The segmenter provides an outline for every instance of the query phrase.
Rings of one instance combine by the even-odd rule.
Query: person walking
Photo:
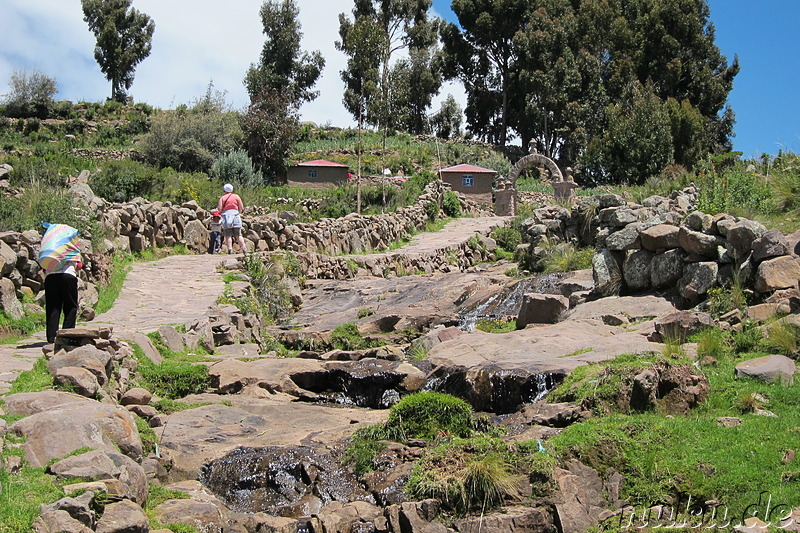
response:
[[[75,328],[79,306],[79,299],[77,271],[81,269],[83,265],[79,249],[78,230],[67,225],[42,223],[47,230],[42,239],[38,260],[45,272],[44,286],[45,294],[46,336],[48,343],[53,344],[57,334],[62,313],[64,317],[62,329]]]
[[[222,225],[226,246],[229,254],[233,254],[233,237],[236,237],[242,253],[246,253],[246,246],[244,237],[242,235],[242,223],[240,214],[243,209],[243,204],[241,199],[237,194],[233,193],[233,184],[227,183],[222,187],[225,193],[219,198],[217,210],[221,213],[222,219]]]

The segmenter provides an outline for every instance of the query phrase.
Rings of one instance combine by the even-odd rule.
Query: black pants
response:
[[[48,274],[45,279],[46,334],[48,343],[53,343],[59,328],[59,322],[62,310],[64,314],[63,329],[75,328],[78,309],[78,277],[68,274]]]

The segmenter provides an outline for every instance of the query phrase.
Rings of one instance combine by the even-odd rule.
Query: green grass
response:
[[[27,392],[38,392],[53,388],[53,378],[47,367],[47,361],[42,357],[36,359],[31,370],[21,372],[17,378],[12,384],[10,390],[11,394]]]
[[[489,333],[507,333],[516,330],[516,324],[515,320],[505,320],[479,319],[476,324],[476,329]]]
[[[148,359],[140,347],[133,344],[134,353],[138,360],[138,372],[141,377],[139,385],[159,397],[169,399],[178,399],[190,394],[205,392],[209,384],[210,380],[207,366],[193,364],[189,361],[201,359],[201,356],[190,354],[180,354],[176,356],[167,355],[161,364],[157,365]]]
[[[32,529],[33,520],[40,514],[40,505],[53,503],[64,496],[63,490],[55,482],[55,478],[45,473],[45,468],[33,468],[24,464],[21,471],[15,475],[11,475],[6,469],[0,469],[0,485],[4,489],[0,493],[0,533],[29,533]],[[21,455],[21,449],[7,448],[0,459],[13,455]]]
[[[26,315],[19,319],[14,318],[4,311],[0,311],[0,344],[14,343],[27,338],[33,334],[46,328],[46,321],[45,314],[41,313]]]
[[[131,266],[134,261],[133,256],[129,255],[117,255],[112,258],[112,264],[108,283],[98,287],[99,298],[95,310],[98,315],[106,312],[112,308],[122,289],[123,285]]]
[[[734,379],[734,367],[739,362],[760,354],[728,354],[720,357],[716,364],[703,367],[710,383],[710,392],[707,400],[687,416],[665,417],[652,412],[637,414],[614,414],[572,425],[548,442],[560,459],[574,457],[601,471],[612,466],[624,475],[623,497],[637,507],[673,502],[675,498],[691,496],[693,501],[718,500],[737,516],[749,505],[757,502],[760,493],[767,490],[774,502],[795,506],[800,505],[800,466],[796,461],[786,464],[780,460],[786,450],[797,449],[797,435],[800,430],[800,385],[782,386],[749,379]],[[778,417],[766,417],[742,413],[742,398],[753,397],[754,393],[766,399],[764,407],[775,413]],[[734,428],[721,427],[715,420],[722,416],[740,416],[743,424]]]

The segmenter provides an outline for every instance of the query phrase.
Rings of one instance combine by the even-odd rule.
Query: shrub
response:
[[[338,326],[331,332],[330,343],[334,348],[342,350],[355,350],[369,347],[369,343],[361,334],[355,324],[351,323],[346,323]]]
[[[218,158],[213,164],[211,168],[211,175],[223,181],[232,183],[241,188],[255,188],[263,185],[263,178],[260,172],[256,170],[251,159],[244,150],[234,150]]]
[[[123,202],[128,201],[138,196],[146,197],[155,187],[158,174],[157,170],[149,166],[126,159],[117,161],[110,161],[103,165],[99,172],[92,174],[88,184],[97,195],[111,201]]]
[[[206,99],[198,102],[193,108],[160,113],[151,119],[149,132],[141,137],[140,141],[143,152],[148,162],[162,168],[171,167],[180,171],[208,171],[217,157],[234,149],[241,138],[241,131],[238,124],[238,114],[225,109],[224,98],[218,101],[207,95]]]
[[[427,218],[430,222],[434,222],[438,218],[439,210],[439,205],[435,202],[432,201],[425,204],[425,209]]]
[[[57,92],[57,85],[55,79],[36,70],[30,73],[23,71],[15,71],[11,74],[9,82],[10,92],[5,96],[4,100],[7,115],[11,117],[30,117],[47,118],[54,103],[53,97]]]
[[[510,253],[515,253],[518,245],[522,244],[522,235],[518,228],[511,227],[499,227],[492,230],[492,238],[496,241],[498,246],[503,250]]]
[[[258,256],[254,254],[245,254],[243,261],[243,270],[248,277],[250,283],[253,288],[253,296],[242,298],[236,301],[236,305],[246,313],[253,312],[257,314],[268,324],[276,323],[280,324],[286,322],[291,314],[292,307],[289,292],[282,278],[272,266],[267,264]]]
[[[455,192],[449,190],[444,192],[442,203],[442,209],[445,215],[452,218],[457,217],[461,215],[461,204]]]

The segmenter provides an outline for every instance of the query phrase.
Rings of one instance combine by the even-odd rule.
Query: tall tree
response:
[[[290,100],[298,105],[316,98],[320,92],[312,90],[320,76],[326,62],[318,50],[311,53],[303,52],[300,47],[302,35],[300,22],[298,18],[299,10],[294,0],[266,0],[259,9],[264,32],[266,36],[258,65],[251,65],[245,77],[245,84],[251,99],[259,97],[264,88],[287,93]]]
[[[440,63],[432,53],[431,49],[421,48],[414,48],[409,51],[409,57],[398,61],[391,67],[389,78],[391,96],[390,100],[391,110],[387,122],[387,127],[403,130],[415,134],[424,134],[430,131],[428,113],[434,95],[438,93],[442,83]]]
[[[357,121],[358,130],[357,147],[357,172],[356,176],[357,198],[357,213],[361,213],[361,187],[362,165],[362,131],[366,118],[368,102],[378,94],[380,61],[380,53],[385,47],[383,43],[385,36],[374,19],[367,17],[360,17],[352,21],[343,14],[339,14],[340,27],[339,32],[341,40],[335,43],[337,48],[348,56],[347,68],[340,73],[345,85],[343,104]]]
[[[461,80],[467,92],[468,100],[465,111],[469,128],[474,134],[490,142],[505,145],[508,138],[510,93],[517,75],[517,53],[513,41],[516,34],[523,29],[531,4],[531,0],[453,0],[452,9],[458,18],[459,25],[451,24],[444,25],[441,33],[445,60],[445,76],[450,79],[457,78]]]
[[[432,54],[430,49],[436,41],[439,19],[432,20],[427,17],[432,4],[432,0],[356,0],[352,13],[353,17],[351,22],[344,14],[340,14],[340,35],[342,44],[349,40],[346,33],[354,31],[358,27],[362,29],[358,33],[375,33],[367,44],[368,53],[377,53],[371,60],[377,67],[379,74],[377,82],[378,91],[368,96],[366,122],[378,126],[385,126],[388,121],[391,65],[395,54],[402,49],[410,49],[421,58],[424,53]],[[365,55],[363,51],[339,48],[349,54]],[[374,49],[377,44],[380,48]]]
[[[155,25],[149,16],[131,7],[131,0],[81,0],[85,21],[96,38],[94,56],[101,70],[112,85],[111,98],[118,101],[126,101],[127,93],[133,83],[135,67],[150,54]]]
[[[274,183],[283,180],[286,174],[286,159],[298,134],[298,106],[289,93],[270,88],[265,86],[259,94],[252,98],[249,106],[241,118],[241,125],[245,138],[245,144],[248,154],[267,179]]]

